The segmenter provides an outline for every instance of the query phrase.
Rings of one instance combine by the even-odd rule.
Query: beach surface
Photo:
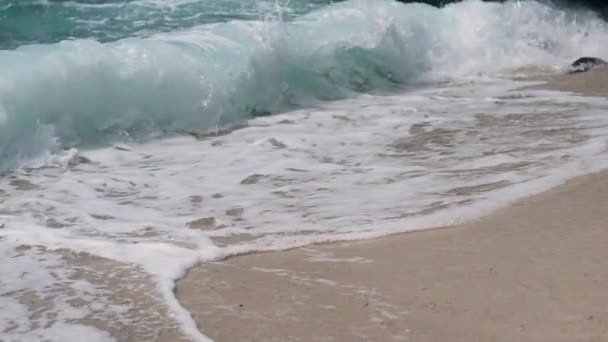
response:
[[[176,293],[180,302],[191,314],[204,334],[218,341],[602,341],[608,341],[608,215],[605,210],[608,199],[608,173],[602,172],[573,179],[547,192],[524,199],[475,221],[452,227],[392,236],[374,240],[311,246],[282,252],[254,254],[231,258],[222,262],[199,264],[177,283]],[[592,96],[606,96],[608,92],[608,68],[599,68],[590,72],[553,77],[544,88],[581,93]]]

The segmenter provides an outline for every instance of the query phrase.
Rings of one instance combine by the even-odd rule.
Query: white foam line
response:
[[[5,241],[16,246],[22,245],[43,246],[50,251],[66,249],[76,252],[85,253],[120,262],[133,263],[140,265],[149,273],[154,276],[157,288],[168,307],[170,314],[180,325],[181,330],[196,342],[207,342],[212,341],[199,330],[191,315],[178,301],[174,293],[175,285],[175,280],[180,278],[186,270],[195,265],[202,260],[213,260],[218,258],[212,255],[218,251],[211,246],[211,250],[205,251],[197,251],[181,249],[182,255],[174,251],[180,247],[167,244],[153,244],[139,243],[137,247],[149,247],[154,250],[153,255],[158,256],[156,252],[164,251],[173,262],[171,276],[162,275],[159,265],[165,273],[170,266],[157,264],[154,259],[150,260],[147,255],[138,252],[142,248],[135,248],[133,244],[110,243],[105,241],[64,238],[59,237],[57,232],[42,228],[30,228],[26,231],[0,231],[0,237],[5,237]],[[164,262],[168,258],[163,258]]]
[[[502,200],[490,200],[475,204],[464,209],[449,210],[433,215],[420,218],[416,220],[410,220],[410,224],[397,223],[393,225],[393,229],[387,229],[376,231],[336,234],[322,234],[303,236],[295,236],[291,238],[280,236],[281,244],[273,244],[274,240],[262,245],[258,243],[237,245],[222,248],[215,259],[203,261],[220,261],[233,257],[262,252],[273,252],[289,250],[318,244],[346,242],[376,239],[404,233],[411,233],[439,228],[448,229],[452,226],[473,221],[500,209],[506,208],[519,200],[536,195],[557,187],[576,177],[593,174],[608,169],[608,160],[599,164],[576,167],[564,168],[550,176],[520,184],[499,191],[495,194]],[[460,211],[459,215],[454,211]]]
[[[341,234],[328,234],[288,237],[282,236],[279,243],[275,240],[270,240],[263,244],[258,243],[230,246],[223,248],[207,245],[204,250],[191,250],[164,243],[146,243],[128,244],[86,239],[76,239],[66,236],[55,230],[37,227],[32,227],[19,231],[0,231],[0,236],[7,238],[9,242],[15,245],[41,245],[50,250],[69,249],[76,252],[82,252],[117,261],[138,264],[155,277],[158,289],[173,316],[180,324],[181,330],[196,342],[211,341],[196,324],[191,315],[179,302],[175,295],[175,281],[183,276],[187,270],[202,262],[210,262],[253,253],[264,252],[282,251],[317,244],[355,241],[374,239],[397,234],[413,232],[471,221],[493,211],[507,206],[519,199],[546,191],[557,186],[574,177],[597,172],[608,168],[608,162],[598,164],[566,168],[545,178],[521,184],[499,191],[500,201],[486,201],[463,210],[456,216],[454,211],[449,210],[436,215],[415,220],[406,225],[402,223],[395,223],[392,228],[384,230]],[[156,262],[160,253],[164,254],[162,265]],[[154,260],[149,258],[151,252],[155,256]],[[597,148],[605,148],[602,143]]]
[[[12,194],[2,203],[9,212],[20,212],[15,216],[1,216],[6,225],[0,234],[14,244],[41,245],[53,250],[65,248],[139,266],[154,277],[161,295],[183,331],[197,341],[209,341],[197,327],[190,314],[178,301],[174,294],[175,282],[197,263],[215,261],[243,254],[284,250],[321,243],[363,240],[457,224],[475,219],[524,197],[539,193],[559,185],[570,178],[599,171],[608,167],[608,161],[603,158],[606,148],[603,133],[580,146],[562,148],[559,153],[542,154],[534,158],[573,156],[574,160],[532,172],[524,178],[514,174],[509,180],[514,184],[491,193],[467,196],[476,201],[463,207],[447,209],[423,217],[392,219],[394,213],[409,211],[410,207],[395,207],[394,202],[416,207],[421,198],[409,195],[422,191],[431,184],[439,195],[456,186],[476,185],[479,179],[455,184],[450,180],[421,179],[400,183],[402,192],[383,180],[392,178],[404,171],[430,172],[436,169],[434,162],[412,171],[412,166],[394,163],[393,159],[369,159],[406,135],[411,125],[429,120],[433,122],[431,128],[458,128],[464,120],[475,120],[472,114],[494,110],[501,114],[519,113],[519,100],[505,112],[477,100],[506,93],[520,83],[500,82],[496,90],[469,88],[482,94],[467,99],[473,106],[465,105],[460,111],[448,102],[430,99],[421,92],[401,97],[375,97],[330,104],[312,114],[304,110],[253,121],[269,125],[247,128],[216,140],[223,143],[215,147],[209,142],[194,142],[188,138],[178,138],[130,147],[130,152],[118,153],[113,149],[96,150],[86,155],[97,164],[86,164],[63,172],[51,170],[25,175],[38,188]],[[227,232],[251,234],[257,241],[219,248],[208,238],[218,232],[188,229],[185,222],[201,217],[213,217],[236,225]],[[598,124],[606,101],[547,92],[553,101],[596,104],[594,109],[581,108],[581,119]],[[512,161],[510,154],[499,154],[493,162],[480,155],[471,161],[466,151],[476,151],[480,146],[474,141],[464,147],[463,161],[445,166],[438,171],[453,171],[471,162],[472,169]],[[166,242],[124,243],[125,233],[132,233],[135,240],[151,219],[148,212],[158,212],[152,237]],[[296,199],[286,204],[283,198],[272,197],[271,191],[291,189],[280,178],[296,177]],[[264,177],[259,183],[243,185],[241,181],[253,174],[272,174],[280,176],[276,184],[264,183]],[[71,221],[80,211],[86,219],[92,212],[112,214],[113,218],[101,221],[92,219],[81,226]],[[246,221],[231,221],[223,213],[236,207],[247,207]],[[395,111],[405,106],[429,109],[429,117],[425,118]],[[65,227],[55,229],[43,228],[47,218],[68,219]],[[344,120],[331,118],[346,113],[351,121],[366,126],[365,130],[342,126]],[[289,146],[281,150],[262,142],[268,137],[278,137]],[[334,187],[336,192],[320,199],[317,187]],[[331,162],[319,162],[315,159],[326,156],[348,161],[343,165]],[[318,173],[298,173],[282,172],[288,168],[310,169]],[[205,204],[191,203],[192,195],[205,195]],[[363,168],[374,166],[375,170],[361,175],[359,165]],[[294,125],[279,125],[278,121],[287,118],[293,121]],[[495,181],[494,176],[484,176],[484,185]],[[113,226],[120,220],[129,223],[130,231],[125,225]],[[128,193],[113,198],[113,191]],[[294,206],[303,205],[301,211],[291,211]],[[306,236],[306,230],[323,233]],[[12,190],[8,180],[0,185]],[[369,193],[370,186],[376,187],[376,193]],[[551,108],[539,107],[551,114]],[[439,114],[449,110],[452,116]],[[102,240],[94,236],[105,236],[109,240]],[[375,186],[380,180],[384,188]],[[143,155],[155,156],[144,160]],[[214,193],[226,195],[215,198]],[[305,214],[317,215],[311,219]]]
[[[176,321],[180,323],[180,327],[182,331],[192,338],[196,342],[211,342],[213,340],[203,334],[203,330],[199,327],[197,325],[189,311],[185,309],[181,303],[177,299],[175,292],[175,282],[173,279],[163,278],[157,280],[159,290],[165,301],[168,305]]]

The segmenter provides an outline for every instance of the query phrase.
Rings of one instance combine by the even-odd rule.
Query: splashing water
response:
[[[32,8],[42,8],[51,16],[68,11],[55,36],[0,52],[0,170],[7,171],[0,179],[0,250],[10,262],[0,273],[1,304],[19,315],[0,309],[10,326],[0,324],[0,338],[34,340],[44,335],[60,340],[77,333],[100,341],[112,338],[103,326],[92,329],[88,318],[102,306],[110,315],[99,318],[109,327],[130,321],[143,336],[152,336],[160,321],[141,318],[162,310],[191,337],[206,340],[172,294],[174,280],[195,263],[253,251],[281,249],[324,241],[358,239],[457,223],[560,183],[566,178],[605,168],[607,100],[522,87],[536,83],[510,81],[516,69],[556,72],[580,54],[606,56],[607,24],[591,13],[567,11],[533,1],[497,3],[468,1],[439,8],[388,1],[352,0],[326,6],[293,1],[288,9],[267,1],[239,8],[236,1],[136,1],[124,2],[65,2],[32,1],[0,8],[0,15],[31,15]],[[126,305],[106,290],[101,273],[132,298],[148,293],[154,299]],[[41,317],[27,300],[55,296]],[[73,252],[85,252],[108,260],[77,264]],[[119,11],[125,15],[103,23],[94,20]],[[51,280],[53,286],[31,286],[33,279]],[[270,8],[272,15],[262,16],[255,6]],[[27,269],[27,275],[13,274],[15,269]],[[195,15],[205,5],[206,18]],[[90,14],[86,23],[75,19]],[[87,28],[86,34],[67,33]],[[42,246],[26,250],[22,245]]]
[[[404,4],[388,1],[353,0],[336,4],[286,22],[242,20],[210,24],[164,33],[157,33],[147,38],[130,38],[108,43],[86,40],[65,41],[57,44],[24,46],[14,50],[0,51],[0,106],[2,120],[0,126],[0,169],[13,168],[32,158],[52,154],[66,148],[99,146],[110,142],[149,139],[187,130],[204,130],[230,126],[252,116],[280,112],[291,108],[313,106],[323,101],[352,97],[357,93],[386,92],[400,86],[426,80],[475,74],[489,74],[524,65],[558,66],[580,54],[604,55],[606,48],[595,42],[604,40],[608,32],[607,25],[598,18],[573,14],[534,2],[497,4],[468,1],[439,9],[423,4]]]

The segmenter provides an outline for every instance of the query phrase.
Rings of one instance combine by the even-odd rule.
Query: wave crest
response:
[[[57,44],[23,46],[13,51],[0,51],[0,171],[12,168],[29,158],[76,146],[94,146],[120,140],[138,140],[158,137],[188,129],[206,129],[230,125],[253,116],[277,112],[296,106],[310,106],[320,101],[344,98],[363,92],[386,91],[421,80],[492,73],[524,65],[560,65],[581,54],[607,56],[607,48],[597,43],[608,38],[607,23],[587,12],[568,12],[533,1],[527,2],[486,3],[474,0],[450,5],[440,9],[421,4],[403,4],[391,1],[352,0],[326,7],[288,22],[240,21],[204,25],[181,31],[157,34],[147,38],[130,38],[108,43],[86,40],[65,41]]]

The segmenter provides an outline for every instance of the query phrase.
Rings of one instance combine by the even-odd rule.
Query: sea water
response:
[[[162,311],[190,338],[205,341],[204,327],[197,327],[173,295],[173,282],[194,264],[256,251],[279,250],[321,242],[362,239],[459,223],[482,215],[522,197],[548,189],[574,176],[601,170],[607,166],[608,100],[540,89],[538,77],[564,72],[568,63],[582,55],[607,56],[608,24],[592,12],[560,8],[534,1],[491,3],[471,0],[438,8],[423,4],[376,0],[272,2],[219,0],[33,1],[0,1],[0,253],[0,339],[10,341],[112,340],[117,338],[90,319],[136,327],[140,337],[149,339]],[[122,292],[146,294],[147,308],[119,299]]]

